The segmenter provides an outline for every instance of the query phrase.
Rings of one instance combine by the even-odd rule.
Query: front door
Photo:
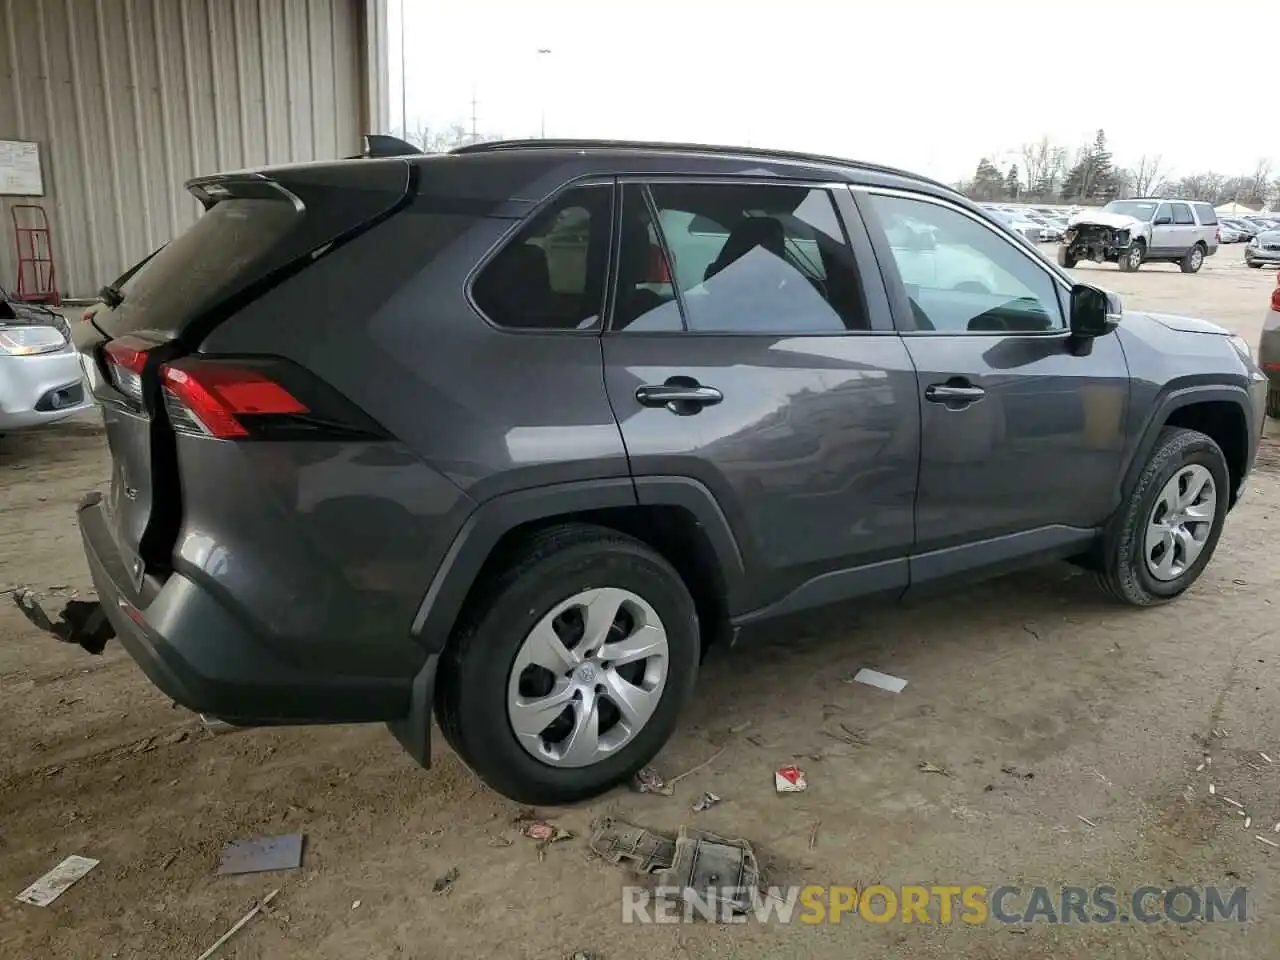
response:
[[[690,477],[712,492],[738,538],[749,585],[731,613],[800,608],[859,594],[899,591],[906,586],[919,448],[919,416],[914,373],[902,339],[893,334],[887,300],[864,232],[861,257],[846,240],[832,190],[785,183],[625,182],[612,323],[603,340],[606,382],[643,502],[646,476]],[[852,211],[847,189],[839,200]]]
[[[1181,247],[1179,237],[1179,232],[1182,228],[1174,224],[1172,206],[1168,203],[1161,203],[1154,214],[1152,222],[1152,234],[1150,248],[1147,252],[1148,257],[1161,257],[1172,256],[1180,253]]]
[[[1127,366],[1117,337],[1093,340],[1086,356],[1072,348],[1064,315],[1068,285],[1034,255],[966,209],[937,198],[867,189],[856,194],[877,248],[907,348],[916,368],[922,411],[922,451],[917,504],[917,540],[911,568],[913,583],[1085,540],[1107,518],[1121,466],[1124,415],[1128,394]]]

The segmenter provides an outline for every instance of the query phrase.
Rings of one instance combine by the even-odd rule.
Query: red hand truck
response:
[[[53,254],[48,217],[43,207],[35,204],[15,204],[11,208],[17,254],[17,287],[12,295],[17,301],[38,302],[59,306],[61,301],[56,282],[56,266]]]

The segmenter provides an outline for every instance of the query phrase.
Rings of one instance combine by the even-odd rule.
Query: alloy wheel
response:
[[[1192,464],[1179,469],[1161,489],[1149,516],[1144,539],[1144,554],[1149,572],[1158,580],[1171,581],[1183,575],[1199,557],[1209,537],[1217,507],[1216,489],[1211,472],[1201,464]]]

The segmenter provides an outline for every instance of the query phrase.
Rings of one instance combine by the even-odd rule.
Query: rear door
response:
[[[1176,251],[1180,253],[1184,253],[1195,245],[1200,239],[1200,228],[1188,203],[1175,203],[1170,204],[1173,221]]]
[[[618,267],[610,328],[603,338],[606,383],[643,501],[645,477],[675,476],[695,479],[712,493],[738,536],[750,587],[729,602],[735,614],[780,603],[788,610],[905,586],[919,450],[919,409],[912,366],[901,339],[893,333],[885,293],[861,224],[851,221],[852,242],[846,237],[836,205],[854,213],[847,189],[785,182],[624,181]]]
[[[157,371],[161,363],[190,351],[239,295],[312,254],[345,231],[386,209],[402,196],[406,179],[403,164],[400,172],[386,166],[368,178],[367,188],[344,204],[332,200],[336,183],[319,168],[298,168],[299,180],[286,186],[256,174],[207,179],[192,183],[192,190],[208,208],[189,230],[160,249],[122,284],[118,306],[96,310],[91,320],[96,333],[81,344],[82,361],[90,386],[102,409],[113,469],[105,505],[118,545],[138,588],[147,569],[164,570],[181,508],[173,435],[164,418]]]

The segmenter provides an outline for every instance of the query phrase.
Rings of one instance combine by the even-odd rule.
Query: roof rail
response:
[[[421,155],[423,151],[411,144],[401,139],[387,135],[375,134],[364,134],[363,139],[363,149],[361,154],[346,159],[364,159],[398,157],[404,156]]]
[[[924,182],[950,190],[954,188],[935,180],[894,167],[841,157],[765,148],[675,142],[596,139],[549,139],[535,138],[491,141],[464,145],[450,150],[450,154],[471,154],[527,150],[554,150],[593,149],[646,150],[676,153],[705,154],[745,157],[852,167]]]

